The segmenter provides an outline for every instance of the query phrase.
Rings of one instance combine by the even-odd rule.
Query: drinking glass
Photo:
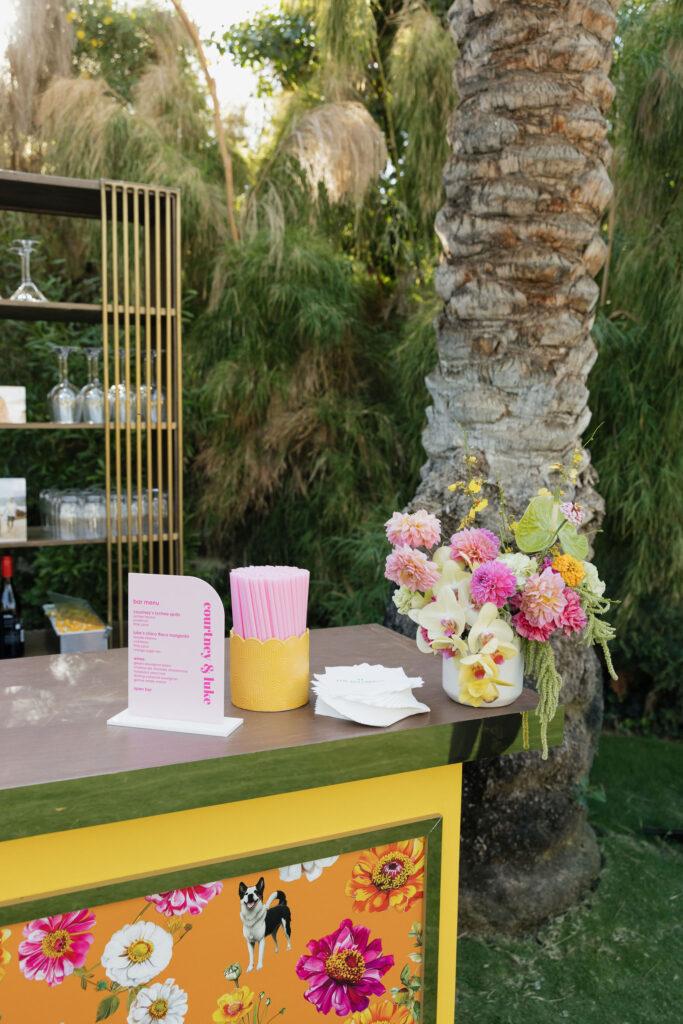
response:
[[[156,352],[152,351],[152,360],[150,374],[150,383],[149,390],[146,384],[140,385],[140,410],[142,423],[146,423],[147,407],[148,401],[150,408],[150,422],[155,425],[159,414],[161,423],[166,423],[166,393],[165,388],[161,385],[160,394],[160,409],[159,411],[157,400],[157,389],[155,381],[155,366],[157,357]]]
[[[119,424],[125,424],[127,414],[130,415],[130,422],[134,424],[136,417],[136,397],[135,388],[131,379],[130,395],[127,394],[125,379],[125,350],[120,348],[120,382],[118,386],[114,383],[110,386],[108,398],[109,416],[110,421],[115,422],[117,403],[119,410]]]
[[[32,252],[38,247],[39,241],[35,239],[15,239],[12,244],[11,251],[19,255],[21,262],[21,284],[11,296],[11,300],[20,301],[47,302],[46,298],[33,282],[30,273],[30,260]]]
[[[103,350],[98,347],[90,347],[85,349],[88,366],[88,382],[81,390],[78,397],[82,421],[89,423],[104,423],[105,413],[105,399],[103,387],[98,378],[98,365],[99,355]]]
[[[80,411],[78,400],[78,392],[68,379],[68,357],[71,352],[78,350],[70,346],[54,346],[58,354],[58,370],[59,378],[58,382],[48,393],[52,422],[71,423],[78,423]]]
[[[90,490],[83,493],[83,504],[82,508],[83,522],[83,536],[88,538],[97,539],[106,537],[107,533],[106,512],[106,492],[102,490]]]
[[[83,509],[84,501],[81,493],[77,491],[64,491],[57,500],[58,536],[62,539],[69,540],[80,539],[83,535]]]

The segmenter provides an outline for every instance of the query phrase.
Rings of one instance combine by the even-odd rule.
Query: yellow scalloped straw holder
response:
[[[230,631],[230,697],[232,704],[241,709],[268,712],[286,711],[305,705],[309,699],[309,629],[299,636],[281,640],[274,637],[263,642],[256,638],[244,638]]]

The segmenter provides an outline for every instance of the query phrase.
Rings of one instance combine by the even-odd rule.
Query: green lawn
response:
[[[570,1021],[593,1024],[678,1024],[681,1019],[680,995],[683,984],[683,853],[679,843],[644,838],[639,831],[644,826],[683,828],[683,745],[652,739],[603,734],[591,777],[591,786],[604,788],[605,803],[589,799],[590,819],[598,831],[604,863],[598,888],[581,904],[524,940],[502,939],[490,942],[467,938],[459,941],[456,1024],[541,1024]]]

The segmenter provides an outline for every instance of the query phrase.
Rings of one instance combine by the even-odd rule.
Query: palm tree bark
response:
[[[497,0],[455,0],[448,15],[461,55],[454,70],[459,102],[448,129],[453,153],[443,173],[447,199],[435,222],[445,255],[436,273],[436,287],[445,304],[437,323],[438,364],[426,381],[433,400],[424,437],[428,459],[414,504],[437,512],[451,531],[464,511],[445,487],[462,476],[463,430],[478,461],[477,470],[493,482],[500,478],[512,518],[517,518],[539,487],[548,485],[547,465],[571,455],[590,419],[586,378],[597,354],[590,333],[599,292],[593,279],[606,258],[599,222],[613,190],[607,172],[610,156],[605,115],[615,91],[608,78],[618,0],[547,0],[535,4]],[[523,931],[572,904],[594,881],[599,869],[598,850],[572,788],[589,771],[601,721],[602,676],[595,653],[563,643],[556,648],[566,710],[565,743],[543,763],[536,752],[468,766],[464,790],[461,908],[461,926],[479,931]],[[588,530],[597,528],[603,508],[588,457],[571,496],[587,509]],[[497,528],[491,506],[479,524]]]

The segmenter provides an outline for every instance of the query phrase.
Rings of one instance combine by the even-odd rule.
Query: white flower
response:
[[[526,579],[533,573],[537,571],[537,560],[526,555],[520,552],[498,555],[496,561],[504,563],[514,575],[518,587],[522,587]]]
[[[324,869],[335,863],[338,857],[336,856],[311,861],[298,863],[283,867],[279,869],[280,879],[284,882],[292,882],[300,879],[303,872],[310,883],[320,877]]]
[[[429,644],[426,643],[419,629],[417,635],[417,643],[420,650],[431,645],[432,649],[443,648],[457,650],[461,653],[465,653],[467,647],[461,637],[468,620],[468,607],[461,603],[453,589],[446,587],[440,590],[437,599],[418,611],[410,611],[410,618],[417,622],[419,627],[427,631]]]
[[[430,599],[419,592],[410,591],[406,586],[400,586],[391,597],[399,613],[406,615],[411,609],[418,609],[424,606]]]
[[[442,589],[446,588],[453,589],[464,580],[469,580],[472,574],[451,558],[450,550],[450,546],[442,546],[435,551],[432,557],[433,562],[437,565],[440,571],[440,576],[433,588],[433,594],[437,597]]]
[[[587,588],[592,593],[601,598],[606,590],[606,585],[604,581],[600,580],[597,569],[591,562],[585,561],[581,563],[585,571],[585,576],[582,582]]]
[[[108,977],[123,987],[131,987],[146,983],[163,970],[171,960],[173,944],[172,936],[159,926],[142,920],[134,924],[127,925],[113,935],[106,945],[101,959],[101,963]]]
[[[469,649],[475,654],[481,654],[489,656],[499,655],[505,660],[516,656],[520,649],[519,644],[510,625],[501,618],[495,605],[491,602],[487,602],[482,606],[476,621],[471,627],[468,638]]]
[[[170,978],[162,983],[158,982],[147,988],[142,989],[138,994],[130,1009],[128,1017],[128,1024],[178,1024],[182,1024],[188,1009],[187,993],[175,985],[175,979]]]

